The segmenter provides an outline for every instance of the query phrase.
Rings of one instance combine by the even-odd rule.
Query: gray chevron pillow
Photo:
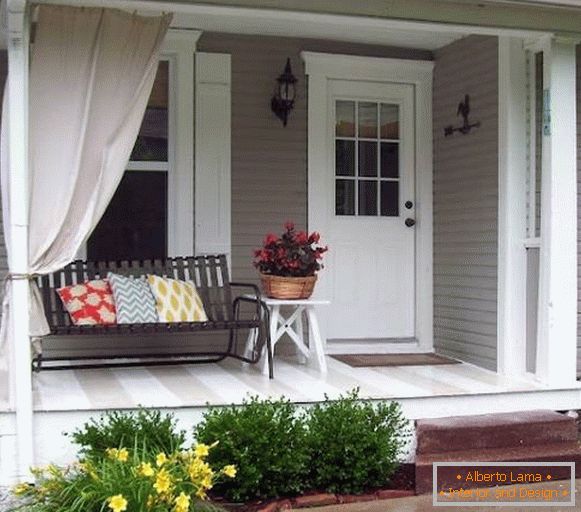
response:
[[[158,318],[155,301],[154,297],[147,282],[142,278],[127,277],[109,272],[107,278],[112,290],[117,312],[117,324],[149,323],[157,322]]]

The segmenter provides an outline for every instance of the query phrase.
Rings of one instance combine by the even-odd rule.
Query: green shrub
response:
[[[409,435],[408,422],[403,418],[399,404],[394,402],[373,404],[359,401],[357,389],[333,402],[328,400],[309,409],[307,418],[308,434],[307,442],[311,461],[310,468],[310,487],[331,492],[352,494],[363,492],[367,489],[386,485],[398,465],[398,459]]]
[[[209,457],[210,463],[219,467],[227,463],[236,465],[238,472],[235,480],[219,483],[215,489],[216,493],[236,502],[298,494],[305,488],[308,459],[306,447],[306,434],[304,418],[293,404],[285,400],[268,400],[260,401],[254,396],[240,407],[212,408],[205,415],[203,421],[194,428],[194,435],[198,442],[208,443],[215,439],[220,443],[213,449]]]
[[[124,446],[138,447],[145,452],[162,452],[171,453],[183,447],[185,440],[185,432],[178,430],[173,415],[169,414],[163,415],[160,411],[142,409],[133,413],[128,413],[116,411],[107,413],[98,419],[92,419],[81,428],[70,434],[74,442],[81,446],[81,453],[88,458],[101,456],[107,448]]]
[[[197,446],[192,450],[169,453],[149,454],[124,448],[110,448],[90,461],[83,461],[62,469],[53,465],[43,469],[33,469],[36,484],[20,484],[13,489],[14,494],[22,499],[21,511],[30,512],[200,512],[204,510],[220,510],[206,501],[208,490],[219,480],[235,478],[236,468],[230,464],[214,470],[206,461],[212,446]]]

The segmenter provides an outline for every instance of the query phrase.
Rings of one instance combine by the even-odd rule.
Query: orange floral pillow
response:
[[[116,312],[115,305],[111,289],[107,280],[92,280],[80,284],[64,287],[56,290],[70,316],[74,325],[116,324]]]

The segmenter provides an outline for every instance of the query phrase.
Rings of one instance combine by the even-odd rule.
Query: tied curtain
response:
[[[29,243],[28,276],[10,275],[6,282],[1,335],[3,362],[7,362],[7,345],[11,338],[10,314],[12,280],[56,271],[72,261],[99,221],[121,180],[134,145],[153,85],[161,47],[171,19],[170,15],[150,17],[109,9],[44,5],[37,7],[37,20],[30,56],[29,97]],[[7,145],[9,137],[7,94],[5,97],[2,124],[2,201],[6,243],[10,261],[10,176]],[[31,337],[48,334],[48,328],[39,292],[35,284],[29,279],[31,299]]]

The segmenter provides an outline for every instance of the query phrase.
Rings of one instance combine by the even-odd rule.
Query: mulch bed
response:
[[[275,500],[254,502],[242,504],[225,503],[215,499],[215,503],[232,512],[277,512],[287,510],[339,504],[371,501],[407,497],[415,495],[415,464],[402,464],[395,473],[390,482],[385,488],[368,490],[365,494],[355,495],[345,495],[320,492],[310,492],[298,497],[288,497]]]

